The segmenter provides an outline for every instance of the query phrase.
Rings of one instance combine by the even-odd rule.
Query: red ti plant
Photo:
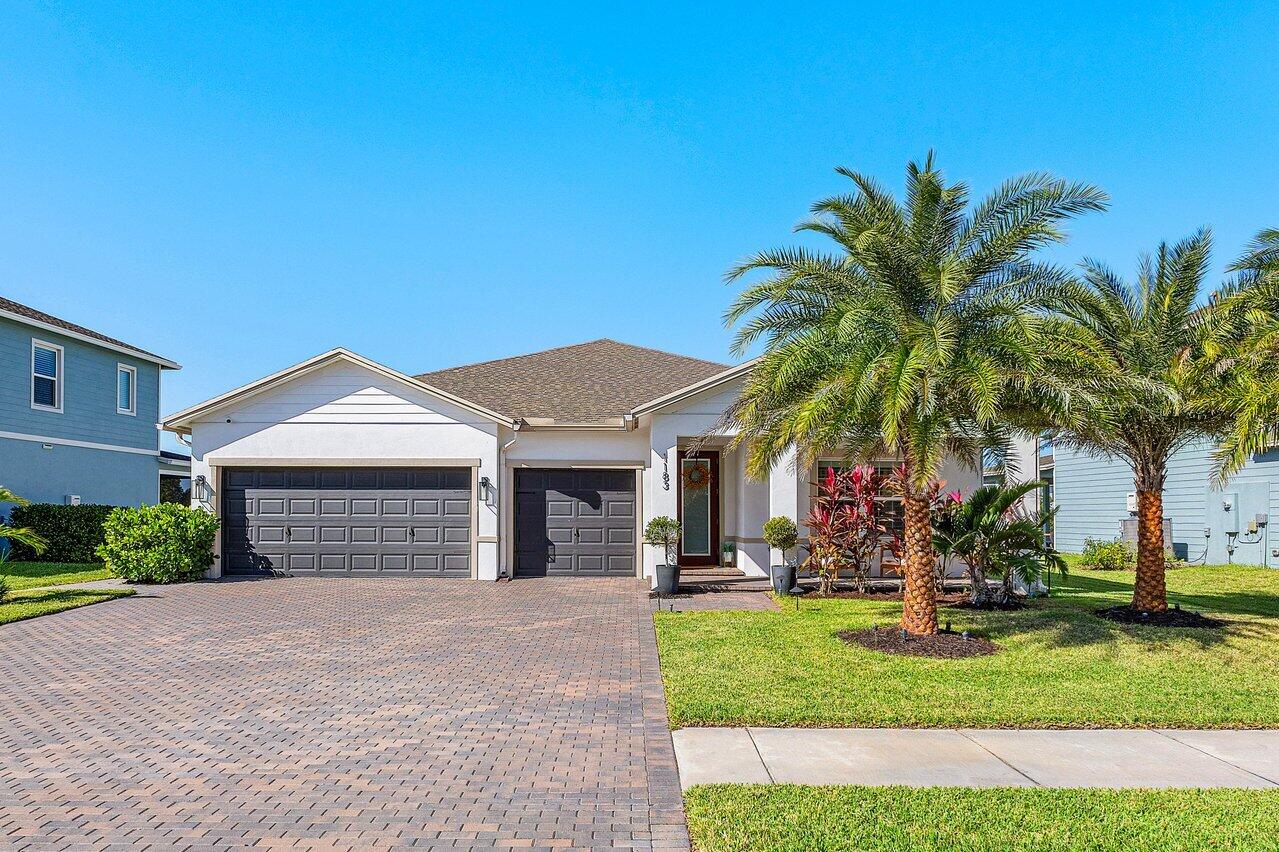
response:
[[[819,492],[807,520],[810,554],[804,566],[819,578],[819,594],[828,595],[833,592],[841,570],[847,570],[851,575],[857,591],[864,591],[869,570],[889,531],[883,519],[877,499],[882,482],[872,466],[862,465],[841,472],[831,467],[819,485]]]

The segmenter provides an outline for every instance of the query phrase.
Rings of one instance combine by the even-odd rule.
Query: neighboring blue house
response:
[[[162,371],[180,369],[176,363],[102,334],[0,297],[0,484],[32,502],[134,505],[159,502],[161,476],[190,477],[190,459],[159,450],[160,389]]]
[[[1174,554],[1189,561],[1216,564],[1231,562],[1279,568],[1279,532],[1271,529],[1270,518],[1279,517],[1279,448],[1254,457],[1223,489],[1212,487],[1212,445],[1204,442],[1183,449],[1171,459],[1163,500],[1165,523],[1170,525]],[[1132,470],[1122,461],[1095,458],[1040,441],[1040,476],[1051,483],[1052,501],[1059,509],[1054,522],[1055,546],[1064,553],[1081,552],[1086,538],[1112,539],[1122,534],[1125,523],[1135,531],[1135,507],[1128,502],[1134,490]]]

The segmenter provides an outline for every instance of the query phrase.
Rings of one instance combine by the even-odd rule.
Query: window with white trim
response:
[[[117,413],[132,415],[136,415],[136,371],[134,367],[118,363],[117,368],[116,388],[117,402]]]
[[[892,533],[900,537],[904,535],[904,514],[902,500],[898,495],[885,494],[882,490],[876,498],[880,511],[882,520]],[[840,460],[820,460],[817,467],[817,483],[819,488],[827,473],[832,468],[839,474],[857,465]],[[888,460],[877,460],[871,465],[882,482],[892,475],[898,463]]]
[[[32,350],[31,407],[37,409],[58,412],[62,412],[63,390],[63,347],[32,339]]]

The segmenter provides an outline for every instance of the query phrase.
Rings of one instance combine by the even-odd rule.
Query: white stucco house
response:
[[[729,446],[732,434],[715,431],[751,365],[725,365],[606,340],[411,376],[339,348],[170,416],[162,424],[192,446],[192,501],[218,514],[223,526],[210,576],[251,573],[313,573],[365,576],[420,574],[489,580],[535,575],[652,577],[660,554],[641,543],[643,525],[654,516],[668,515],[682,520],[680,563],[685,566],[718,564],[724,543],[735,545],[737,567],[750,575],[765,575],[772,555],[760,536],[770,516],[785,515],[803,525],[819,468],[796,470],[792,460],[778,465],[765,482],[746,477],[743,453]],[[943,474],[951,486],[967,491],[980,483],[980,473],[953,464]]]

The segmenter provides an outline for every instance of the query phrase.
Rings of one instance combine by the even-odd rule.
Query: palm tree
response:
[[[1161,244],[1153,255],[1143,255],[1135,282],[1125,281],[1096,260],[1082,263],[1087,291],[1063,312],[1109,354],[1123,382],[1123,390],[1096,398],[1089,416],[1058,432],[1058,441],[1094,455],[1122,459],[1132,468],[1137,499],[1137,572],[1131,608],[1145,613],[1167,610],[1162,497],[1169,459],[1181,448],[1207,441],[1216,445],[1216,478],[1219,483],[1244,464],[1250,455],[1261,450],[1279,416],[1279,383],[1275,365],[1275,308],[1279,301],[1261,285],[1267,280],[1260,268],[1220,287],[1201,306],[1199,300],[1210,257],[1211,235],[1205,228],[1174,245]]]
[[[1047,313],[1070,296],[1074,283],[1069,273],[1034,258],[1038,248],[1064,240],[1061,224],[1074,215],[1104,209],[1107,198],[1101,190],[1036,173],[1009,181],[971,210],[967,185],[945,182],[930,153],[922,165],[908,164],[905,198],[901,203],[869,177],[840,168],[856,191],[817,202],[800,229],[834,241],[833,254],[799,248],[768,251],[747,259],[726,274],[730,283],[761,270],[767,279],[746,287],[725,315],[729,325],[740,324],[733,346],[739,354],[761,340],[765,350],[725,420],[738,428],[738,443],[748,447],[748,471],[761,478],[792,448],[806,465],[820,452],[840,451],[861,460],[889,454],[902,462],[900,487],[905,521],[903,629],[916,634],[937,633],[932,536],[927,492],[947,454],[977,464],[983,446],[1007,446],[1025,413],[1045,410],[1065,418],[1080,375],[1090,374],[1091,355],[1070,327]]]
[[[1044,518],[1025,510],[1025,498],[1040,489],[1044,483],[1033,481],[1005,486],[982,486],[965,499],[949,504],[934,521],[934,546],[945,557],[955,557],[964,561],[971,585],[970,601],[979,606],[990,604],[992,597],[986,578],[993,575],[1002,579],[1000,602],[1006,604],[1012,601],[1014,580],[1030,587],[1037,583],[1048,570],[1065,570],[1065,562],[1058,553],[1044,542]]]
[[[47,544],[45,540],[31,529],[26,527],[18,528],[12,527],[5,523],[0,523],[0,541],[16,542],[26,545],[38,554],[43,552],[46,548]],[[0,486],[0,503],[8,503],[16,505],[27,505],[28,501],[18,496],[3,486]]]

